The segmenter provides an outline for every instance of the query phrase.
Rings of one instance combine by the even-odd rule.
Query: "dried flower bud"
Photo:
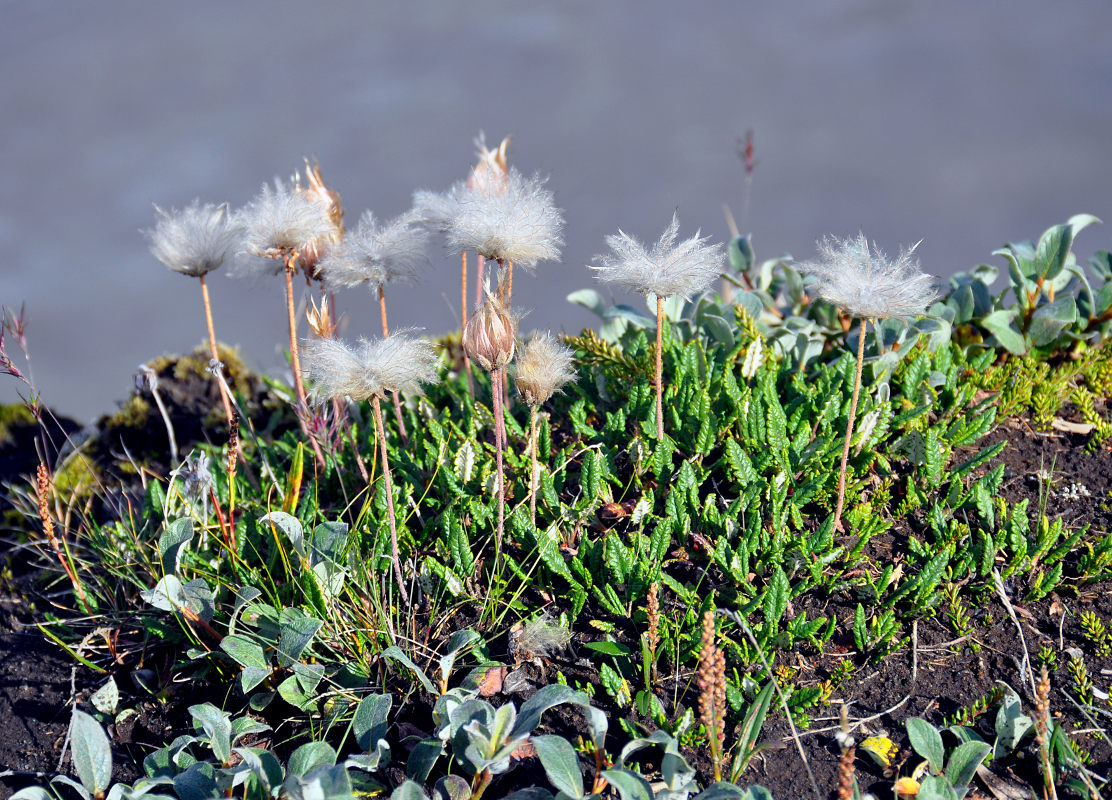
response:
[[[339,323],[331,318],[330,304],[325,300],[318,309],[315,300],[310,299],[310,307],[306,309],[306,316],[309,326],[316,336],[320,338],[330,339],[334,337]]]
[[[177,475],[181,481],[183,494],[189,501],[195,501],[205,498],[213,485],[213,477],[209,468],[209,459],[204,453],[198,451],[187,457],[177,471]]]
[[[475,142],[477,149],[478,162],[471,172],[467,180],[467,188],[473,191],[493,191],[497,193],[504,192],[508,185],[508,161],[507,152],[512,136],[505,137],[497,148],[493,150],[487,148],[485,142],[485,135],[481,132]]]
[[[517,319],[504,303],[487,290],[485,299],[468,321],[463,334],[463,345],[469,357],[489,372],[505,367],[514,357],[517,328]]]
[[[326,215],[333,225],[333,229],[328,235],[320,237],[307,244],[301,255],[305,272],[311,276],[316,276],[318,263],[328,250],[340,242],[345,234],[344,214],[339,193],[324,184],[319,165],[305,158],[305,184],[301,183],[301,176],[296,172],[293,177],[294,189],[325,211]]]

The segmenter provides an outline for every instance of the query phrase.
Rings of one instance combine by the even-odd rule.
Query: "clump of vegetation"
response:
[[[597,265],[601,276],[645,294],[652,316],[585,289],[570,298],[600,313],[601,329],[557,340],[543,332],[521,344],[512,300],[513,268],[558,256],[563,218],[540,178],[526,178],[506,164],[506,141],[445,195],[420,194],[413,210],[383,229],[370,216],[347,232],[339,196],[316,170],[265,191],[243,213],[198,206],[187,213],[239,224],[254,268],[285,274],[293,389],[271,382],[270,417],[219,350],[225,369],[187,368],[216,390],[205,395],[232,429],[223,437],[182,437],[171,396],[166,416],[185,457],[144,463],[135,499],[85,511],[62,496],[66,459],[43,464],[35,493],[13,491],[15,505],[46,530],[42,564],[73,588],[73,605],[127,636],[172,654],[170,677],[203,683],[226,697],[226,708],[191,706],[194,730],[147,757],[139,783],[113,787],[102,724],[118,720],[118,709],[75,710],[71,733],[80,783],[65,784],[87,797],[350,796],[356,792],[418,797],[549,796],[548,790],[517,783],[514,767],[535,758],[558,797],[764,798],[760,787],[740,788],[770,716],[807,728],[857,670],[881,662],[913,640],[918,622],[940,615],[975,651],[983,603],[1006,583],[1018,602],[1074,593],[1112,575],[1112,537],[1002,499],[1004,443],[980,445],[1001,418],[1035,402],[1001,375],[1023,364],[1089,364],[1072,373],[1083,414],[1099,416],[1110,381],[1089,353],[1106,352],[1108,276],[1096,289],[1069,252],[1084,217],[1048,231],[1037,246],[1007,248],[1018,305],[998,309],[982,270],[929,307],[934,291],[907,253],[888,263],[861,237],[825,245],[823,263],[796,270],[788,258],[756,263],[748,236],[735,236],[723,250],[698,234],[676,245],[676,219],[651,249],[620,233]],[[1045,690],[1028,716],[1011,690],[999,689],[955,718],[953,747],[926,720],[908,720],[907,736],[922,764],[896,760],[893,740],[841,725],[838,797],[857,796],[856,754],[872,753],[903,793],[961,798],[986,760],[1010,757],[1033,728],[1041,773],[1092,782],[1065,733],[1047,715]],[[481,296],[461,331],[463,350],[486,374],[452,368],[428,341],[387,328],[383,285],[413,272],[420,244],[435,233],[462,253],[461,301],[468,305],[466,252],[479,254]],[[353,346],[337,340],[334,290],[362,282],[378,291],[385,338]],[[292,277],[300,270],[308,280],[313,338],[299,338]],[[124,407],[126,421],[150,426],[166,380],[157,399],[150,383]],[[1100,693],[1082,659],[1068,665],[1077,699],[1092,708]],[[836,650],[844,658],[825,680],[800,673],[797,656],[817,659]],[[1105,623],[1091,615],[1080,622],[1098,658],[1110,651]],[[739,288],[730,301],[706,291],[718,277]],[[84,622],[71,619],[52,636],[81,639]],[[992,741],[973,730],[999,705]],[[97,474],[95,492],[112,494],[112,475]],[[487,260],[497,265],[494,289],[481,275]],[[5,372],[24,378],[0,345]],[[512,372],[525,409],[507,392]]]

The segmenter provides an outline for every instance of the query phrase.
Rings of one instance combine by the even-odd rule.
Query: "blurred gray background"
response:
[[[546,174],[568,221],[563,260],[515,281],[515,303],[532,310],[522,326],[576,332],[595,318],[562,298],[594,281],[586,265],[615,229],[654,239],[678,209],[684,236],[696,230],[726,239],[722,203],[742,215],[744,170],[734,149],[747,129],[753,128],[758,161],[746,229],[754,233],[758,257],[812,255],[817,237],[863,231],[888,250],[919,241],[923,269],[944,276],[987,260],[1004,241],[1028,238],[1082,210],[1112,222],[1112,4],[1108,0],[902,3],[891,0],[811,0],[787,3],[709,2],[327,2],[0,2],[0,252],[0,303],[13,308],[26,301],[34,376],[48,405],[87,420],[126,396],[136,365],[163,352],[183,352],[202,342],[204,327],[197,281],[170,273],[150,256],[141,230],[153,225],[152,203],[177,207],[195,198],[243,204],[271,177],[292,173],[307,155],[319,159],[327,181],[341,191],[351,224],[365,208],[387,217],[407,209],[414,188],[444,189],[472,166],[474,136],[483,129],[491,143],[512,132],[511,162],[525,172]],[[239,345],[252,366],[278,374],[285,335],[281,280],[251,284],[217,273],[212,281],[218,336]],[[458,260],[436,244],[422,284],[390,293],[391,322],[443,333],[458,325]],[[378,330],[377,308],[369,292],[352,291],[338,299],[352,335]],[[1108,225],[1083,232],[1076,248],[1083,257],[1112,244]],[[0,376],[0,402],[16,401],[20,384]]]

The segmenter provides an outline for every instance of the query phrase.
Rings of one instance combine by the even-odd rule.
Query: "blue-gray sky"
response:
[[[546,173],[568,222],[563,260],[515,280],[515,301],[530,312],[522,327],[574,331],[593,322],[590,313],[563,302],[567,292],[594,283],[586,264],[616,229],[654,239],[678,209],[684,236],[701,230],[725,239],[722,203],[741,213],[744,173],[734,148],[746,129],[754,129],[758,161],[747,227],[760,255],[812,256],[816,238],[862,230],[890,251],[919,240],[923,269],[943,276],[981,262],[1006,240],[1037,237],[1044,228],[1085,210],[1112,222],[1112,31],[1112,4],[1099,0],[1072,3],[856,0],[756,4],[736,0],[545,3],[327,2],[22,2],[6,1],[0,31],[0,162],[5,168],[0,190],[0,303],[27,304],[34,373],[47,404],[87,420],[127,394],[136,364],[165,352],[181,352],[201,343],[204,332],[197,282],[165,271],[149,254],[141,230],[153,225],[152,203],[177,207],[195,198],[243,204],[266,179],[290,174],[307,154],[318,158],[328,181],[342,192],[350,221],[368,208],[385,217],[404,211],[415,188],[442,188],[467,173],[479,129],[494,141],[512,132],[511,161],[524,171]],[[280,282],[250,285],[217,273],[212,280],[218,334],[262,370],[279,371],[285,331]],[[458,314],[458,261],[437,247],[422,284],[391,293],[391,322],[438,332],[453,328]],[[351,291],[339,299],[352,335],[377,331],[377,311],[368,292]],[[1083,256],[1112,244],[1108,226],[1086,230],[1076,246]],[[18,384],[3,378],[0,401],[16,400]]]

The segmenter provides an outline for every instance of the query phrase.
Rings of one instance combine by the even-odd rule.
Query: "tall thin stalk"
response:
[[[505,437],[503,395],[503,382],[506,372],[504,367],[491,371],[492,403],[495,419],[496,460],[497,476],[497,490],[499,509],[496,542],[495,564],[499,564],[504,529],[505,507],[505,485],[503,451],[505,444]]]
[[[461,333],[466,328],[469,314],[468,310],[469,306],[467,294],[467,250],[461,250],[461,306],[462,310]],[[471,360],[465,348],[463,354],[464,366],[466,374],[469,394],[473,400],[475,395],[474,381]]]
[[[656,394],[656,411],[658,440],[663,440],[664,436],[662,405],[662,339],[663,317],[663,298],[658,295],[656,299],[657,309],[656,321],[657,325],[655,349],[655,375],[654,379]]]
[[[537,407],[531,404],[530,409],[530,431],[529,448],[531,457],[530,488],[529,496],[530,504],[530,519],[534,529],[536,525],[536,495],[538,488],[539,471],[537,450],[538,442]]]
[[[394,409],[399,432],[402,439],[403,443],[408,444],[408,437],[406,427],[403,419],[399,393],[395,391],[391,392]],[[384,339],[389,336],[389,328],[383,286],[379,283],[378,290],[378,294],[383,334]]]
[[[295,271],[298,254],[293,251],[285,260],[286,294],[287,304],[289,343],[295,390],[298,401],[297,416],[303,433],[310,442],[319,466],[323,469],[326,462],[318,442],[310,431],[305,417],[309,408],[302,375],[296,333],[296,318],[294,304],[293,276]]]
[[[372,400],[379,443],[391,537],[392,559],[395,576],[403,604],[409,605],[409,598],[401,568],[391,476],[389,466],[385,433],[382,416],[381,407],[378,395],[372,395]]]
[[[843,511],[847,465],[859,396],[863,364],[867,324],[867,319],[861,318],[854,387],[849,414],[840,467],[838,498],[835,513],[835,530],[842,532],[843,528],[841,520],[841,515]]]
[[[208,331],[211,357],[216,362],[220,361],[216,342],[209,292],[204,274],[199,276]],[[233,408],[230,399],[225,390],[223,383],[218,382],[222,402],[230,429],[235,424]]]

